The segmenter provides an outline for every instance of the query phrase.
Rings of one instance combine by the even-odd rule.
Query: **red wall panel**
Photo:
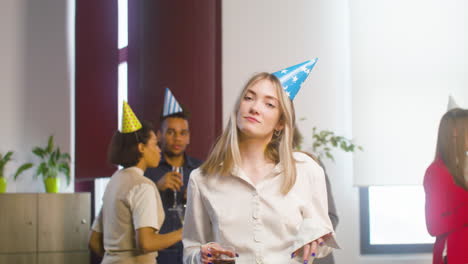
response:
[[[192,140],[188,150],[190,154],[201,159],[205,158],[212,144],[221,131],[222,116],[221,71],[221,1],[213,0],[200,1],[190,0],[184,1],[159,0],[155,1],[129,1],[129,12],[128,83],[129,87],[128,100],[138,117],[151,121],[158,127],[165,87],[169,87],[181,103],[192,112],[191,124]],[[117,1],[111,0],[99,1],[81,0],[76,2],[76,77],[75,100],[76,104],[75,173],[78,183],[100,177],[108,177],[115,171],[115,167],[107,162],[107,148],[112,135],[117,128],[117,97],[119,53],[117,47]],[[76,184],[77,190],[83,185]]]
[[[188,108],[192,115],[190,122],[192,139],[188,151],[192,155],[201,159],[205,158],[214,141],[221,131],[222,118],[221,55],[221,1],[213,0],[197,1],[193,0],[184,1],[159,0],[161,1],[135,1],[130,3],[129,10],[129,101],[137,114],[143,118],[153,122],[157,128],[159,124],[159,118],[162,108],[165,87],[169,87],[181,104]]]
[[[75,98],[75,174],[78,181],[86,178],[107,177],[115,171],[115,167],[107,163],[107,147],[113,133],[117,128],[117,69],[118,61],[117,38],[117,0],[103,0],[99,1],[89,0],[81,0],[76,2],[76,51]]]

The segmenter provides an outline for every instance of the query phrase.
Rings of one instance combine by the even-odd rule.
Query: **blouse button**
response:
[[[261,241],[258,234],[254,234],[254,240],[257,242],[261,242]]]
[[[258,219],[258,210],[254,210],[253,215],[253,217],[254,219]]]

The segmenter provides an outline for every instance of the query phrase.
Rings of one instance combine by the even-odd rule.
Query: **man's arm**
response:
[[[101,257],[103,257],[104,253],[103,236],[103,234],[102,233],[91,230],[89,237],[88,244],[89,249],[96,254]]]

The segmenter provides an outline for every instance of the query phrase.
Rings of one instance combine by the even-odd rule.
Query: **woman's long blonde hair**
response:
[[[436,151],[436,157],[441,159],[450,172],[455,183],[459,186],[467,190],[468,190],[468,184],[465,179],[464,174],[464,170],[466,165],[466,156],[467,148],[466,135],[468,132],[468,110],[457,108],[451,110],[444,114],[440,122],[438,136]]]
[[[239,147],[239,130],[237,126],[237,113],[239,109],[241,101],[250,87],[262,80],[267,80],[271,82],[277,91],[279,103],[280,117],[280,122],[284,127],[279,135],[274,134],[265,151],[265,157],[277,164],[279,163],[282,169],[283,181],[281,188],[281,193],[286,194],[291,190],[296,180],[296,169],[292,146],[293,134],[295,123],[295,114],[292,102],[284,91],[277,77],[269,73],[263,72],[255,75],[248,81],[237,100],[234,108],[230,115],[228,123],[221,136],[218,138],[207,159],[201,166],[201,170],[204,175],[230,175],[232,170],[236,166],[240,166],[241,162]]]

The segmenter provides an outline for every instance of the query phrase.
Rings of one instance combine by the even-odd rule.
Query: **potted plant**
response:
[[[5,167],[12,159],[13,151],[9,151],[4,155],[3,156],[0,152],[0,193],[4,193],[6,192],[7,184],[7,180],[5,174]],[[15,179],[23,172],[28,169],[32,167],[34,165],[31,163],[25,163],[20,166],[16,171],[14,175],[14,179]]]
[[[346,152],[353,152],[357,150],[363,151],[362,145],[361,147],[353,143],[353,141],[342,136],[338,136],[332,131],[327,130],[323,130],[319,131],[316,127],[313,127],[312,135],[313,141],[312,148],[313,152],[317,154],[319,159],[321,159],[324,157],[328,158],[334,161],[334,158],[330,151],[333,148],[338,148]]]
[[[51,135],[48,140],[47,146],[43,148],[39,147],[35,147],[31,152],[40,158],[40,162],[36,170],[35,177],[42,176],[45,186],[46,192],[51,193],[57,193],[59,190],[60,183],[58,175],[62,174],[66,177],[67,187],[70,183],[70,155],[67,153],[62,153],[59,147],[54,148],[54,139]]]
[[[357,150],[363,151],[363,148],[353,143],[353,141],[345,137],[336,135],[333,131],[325,130],[319,130],[315,127],[313,127],[312,134],[313,141],[312,146],[312,150],[319,160],[323,160],[323,158],[327,158],[334,161],[334,157],[331,153],[332,148],[337,148],[342,150],[346,152],[354,152]],[[299,142],[298,149],[301,150],[302,139],[302,135],[299,135]]]

